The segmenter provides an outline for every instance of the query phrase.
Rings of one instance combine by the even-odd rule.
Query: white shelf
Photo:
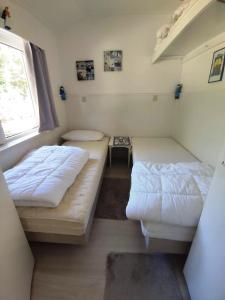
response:
[[[183,62],[186,62],[200,55],[205,52],[210,50],[216,47],[220,48],[224,47],[225,36],[225,32],[222,33],[216,36],[212,39],[207,41],[208,42],[201,45],[189,53],[183,58]]]
[[[221,32],[225,31],[225,4],[220,2],[216,0],[198,0],[193,3],[174,25],[171,29],[169,33],[167,38],[165,38],[154,52],[153,54],[152,61],[154,63],[162,59],[170,57],[182,57],[186,55],[191,51],[208,40],[212,38]]]

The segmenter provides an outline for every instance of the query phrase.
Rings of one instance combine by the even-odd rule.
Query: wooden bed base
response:
[[[107,161],[107,157],[106,157],[104,166],[103,170],[96,195],[95,198],[92,208],[85,234],[80,236],[76,235],[55,234],[53,233],[33,232],[24,231],[29,241],[41,242],[52,243],[69,244],[80,245],[84,245],[88,242],[90,234],[94,216],[96,207],[100,192],[104,175]]]
[[[164,239],[150,238],[145,236],[145,241],[146,251],[149,252],[157,252],[176,253],[182,253],[186,254],[189,252],[191,244],[191,242],[179,241]]]

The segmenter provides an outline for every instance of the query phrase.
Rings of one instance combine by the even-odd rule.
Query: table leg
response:
[[[109,156],[110,168],[111,166],[112,160],[111,162],[112,158],[111,155],[112,151],[112,147],[109,146]]]
[[[131,149],[129,148],[128,148],[128,169],[130,166],[131,153]]]

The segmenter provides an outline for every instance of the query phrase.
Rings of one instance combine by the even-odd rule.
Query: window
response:
[[[30,83],[27,74],[25,59],[25,54],[23,49],[19,49],[0,42],[0,118],[6,137],[9,138],[28,131],[37,127],[39,123],[38,114],[38,108],[32,96]]]

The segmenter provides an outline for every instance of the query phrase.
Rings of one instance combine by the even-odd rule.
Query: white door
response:
[[[32,277],[34,263],[32,254],[24,233],[12,199],[10,197],[2,172],[0,168],[0,300],[26,300],[30,299],[30,292]]]
[[[184,269],[184,273],[192,300],[225,300],[225,162],[225,147],[219,161],[216,171],[208,197],[204,207],[201,219]]]

